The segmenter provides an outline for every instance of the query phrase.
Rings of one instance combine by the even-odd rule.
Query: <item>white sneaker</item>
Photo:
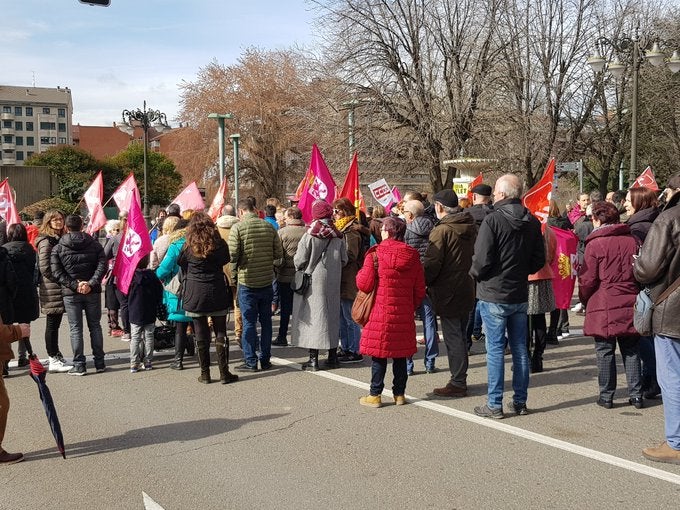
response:
[[[578,302],[575,306],[571,308],[571,311],[574,312],[578,313],[578,312],[582,311],[583,307],[582,303]]]
[[[122,341],[129,342],[131,341],[131,335],[126,333],[127,334],[124,334],[120,337]]]
[[[564,332],[559,335],[558,336],[558,340],[560,340],[568,338],[572,334],[569,332]]]
[[[54,373],[64,373],[70,371],[74,366],[67,365],[64,360],[56,357],[49,357],[48,360],[49,360],[48,371]]]

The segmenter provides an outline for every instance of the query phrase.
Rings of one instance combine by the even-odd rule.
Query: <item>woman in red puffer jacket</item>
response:
[[[382,242],[368,251],[365,257],[363,266],[357,275],[356,280],[358,289],[364,292],[370,292],[376,283],[375,258],[377,258],[377,290],[374,305],[368,322],[363,329],[360,344],[360,354],[372,356],[372,373],[370,395],[361,398],[360,403],[370,407],[382,407],[381,394],[383,390],[388,358],[393,358],[393,392],[395,403],[401,405],[407,403],[404,396],[407,379],[406,360],[417,351],[414,314],[425,295],[424,274],[418,252],[403,242],[406,226],[402,220],[390,217],[383,221],[381,229]]]
[[[584,324],[584,335],[594,336],[598,370],[599,398],[596,404],[608,409],[613,408],[613,399],[616,388],[616,372],[615,349],[618,342],[626,374],[630,404],[639,409],[643,407],[641,388],[641,370],[639,354],[639,335],[633,325],[633,308],[639,288],[633,274],[633,263],[639,244],[627,225],[618,223],[620,214],[614,205],[606,202],[596,202],[592,207],[593,232],[587,237],[583,263],[579,272],[579,296],[582,303],[587,306]]]

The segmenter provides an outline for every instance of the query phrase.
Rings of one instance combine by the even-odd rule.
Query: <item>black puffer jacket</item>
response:
[[[467,210],[474,219],[477,226],[479,227],[486,216],[494,210],[493,205],[489,204],[477,204],[468,208]]]
[[[223,270],[223,266],[230,262],[230,254],[226,243],[220,238],[214,251],[205,258],[200,258],[193,255],[190,248],[185,244],[181,252],[177,262],[184,272],[183,301],[183,309],[188,312],[207,314],[211,312],[227,310],[233,305],[231,289],[228,285]]]
[[[630,228],[632,235],[637,238],[640,244],[644,243],[646,237],[652,225],[652,224],[659,214],[659,209],[652,206],[651,208],[643,209],[634,213],[633,215],[629,217],[627,223]]]
[[[11,241],[4,245],[14,269],[17,279],[17,287],[14,304],[15,311],[14,316],[14,322],[23,323],[28,323],[37,319],[39,315],[39,311],[37,289],[35,285],[36,255],[32,246],[27,241]]]
[[[89,235],[83,232],[70,232],[61,237],[58,244],[53,248],[51,256],[51,268],[53,276],[61,285],[64,296],[76,294],[79,281],[87,281],[91,288],[91,292],[101,292],[101,281],[107,270],[107,261],[101,244]]]
[[[546,258],[543,238],[539,221],[522,205],[520,199],[505,199],[496,203],[493,212],[486,216],[481,226],[475,243],[473,260],[470,275],[477,280],[477,298],[486,302],[505,304],[516,304],[528,302],[528,275],[535,273],[544,266]]]
[[[0,246],[0,314],[3,323],[10,324],[14,322],[14,298],[16,294],[17,284],[17,278],[12,264],[9,258],[7,250]]]
[[[65,312],[61,287],[57,280],[53,277],[51,267],[51,254],[53,249],[59,242],[59,237],[42,234],[36,240],[36,248],[38,252],[38,265],[40,273],[39,290],[40,303],[43,313],[48,314],[59,314]]]
[[[422,263],[430,241],[429,236],[435,224],[429,216],[422,215],[415,218],[412,222],[407,224],[404,239],[405,243],[418,251],[420,258],[420,262]]]

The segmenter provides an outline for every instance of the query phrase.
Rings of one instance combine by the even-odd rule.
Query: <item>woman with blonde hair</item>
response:
[[[162,229],[162,233],[156,240],[153,245],[153,249],[150,255],[149,269],[155,269],[159,266],[167,251],[170,243],[170,235],[174,230],[180,218],[173,216],[171,217],[167,217],[163,222]]]

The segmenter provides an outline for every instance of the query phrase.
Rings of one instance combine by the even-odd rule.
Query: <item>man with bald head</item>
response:
[[[509,407],[512,412],[519,415],[527,414],[526,402],[529,377],[529,364],[527,346],[528,275],[540,270],[545,263],[545,252],[540,223],[521,202],[522,185],[517,175],[507,174],[497,179],[494,190],[494,210],[485,217],[480,227],[476,241],[470,274],[477,282],[477,292],[478,304],[486,331],[488,390],[487,404],[473,409],[478,416],[498,419],[503,418],[502,404],[504,381],[504,354],[507,329],[507,342],[512,352],[513,370],[513,400]]]

